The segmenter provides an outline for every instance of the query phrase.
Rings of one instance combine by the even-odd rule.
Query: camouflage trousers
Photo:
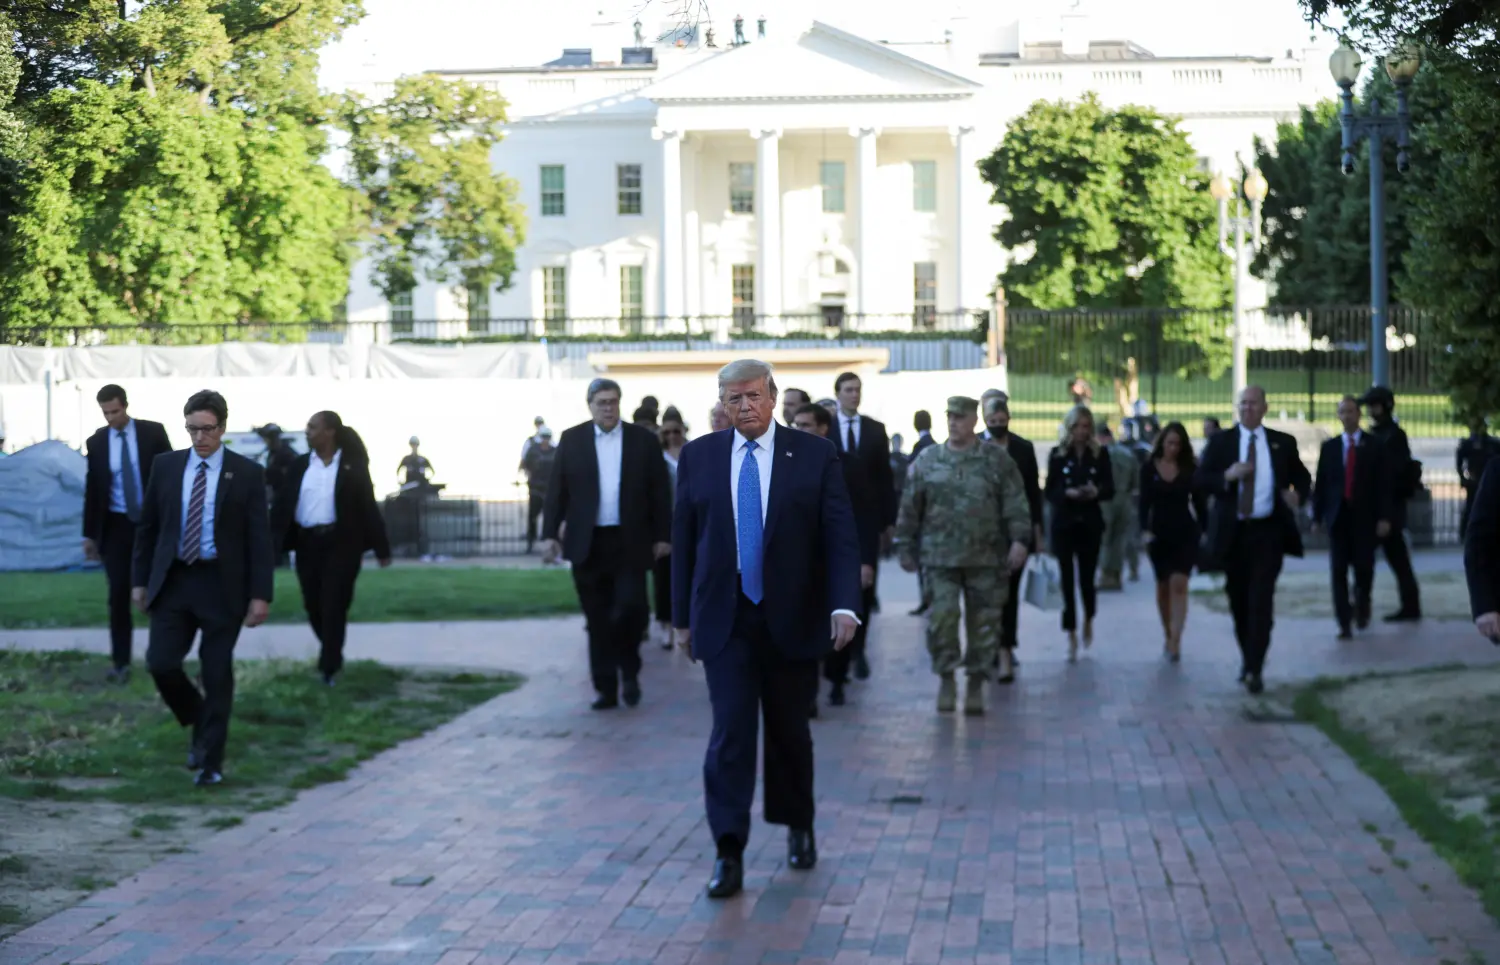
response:
[[[1139,547],[1138,520],[1135,499],[1116,499],[1101,505],[1106,527],[1103,539],[1100,568],[1103,572],[1116,575],[1121,574],[1124,564],[1128,561],[1130,573],[1138,571]]]
[[[934,674],[953,673],[961,664],[970,675],[987,675],[994,665],[999,642],[1002,613],[1009,589],[1008,575],[1002,567],[948,567],[924,566],[923,570],[928,608],[926,629],[927,643]],[[959,628],[962,601],[968,650],[961,649]]]

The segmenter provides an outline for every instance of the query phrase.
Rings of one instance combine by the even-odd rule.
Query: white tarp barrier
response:
[[[83,564],[82,527],[86,465],[85,457],[58,440],[39,443],[0,460],[0,570],[53,570]]]
[[[549,370],[546,347],[538,344],[481,344],[434,346],[404,344],[359,346],[324,343],[226,343],[200,346],[83,346],[48,348],[0,346],[0,384],[41,384],[47,371],[58,381],[89,382],[123,381],[142,378],[195,378],[309,377],[343,379],[434,379],[477,378],[532,379],[547,378]]]

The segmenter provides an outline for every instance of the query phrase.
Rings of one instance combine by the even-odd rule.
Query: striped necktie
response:
[[[185,563],[192,564],[199,560],[202,550],[202,531],[206,494],[207,462],[201,460],[194,479],[187,515],[184,525],[182,558]]]

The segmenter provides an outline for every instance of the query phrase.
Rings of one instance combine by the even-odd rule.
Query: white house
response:
[[[1075,99],[1093,90],[1108,104],[1144,104],[1181,118],[1207,169],[1233,170],[1237,153],[1249,157],[1253,136],[1274,139],[1275,125],[1328,93],[1325,67],[1318,51],[1287,52],[1285,57],[1158,57],[1127,41],[1089,40],[1085,23],[1065,17],[1048,24],[954,22],[942,36],[908,44],[870,40],[826,23],[743,25],[743,45],[729,26],[665,27],[658,43],[644,44],[640,24],[595,24],[595,44],[617,39],[620,49],[572,49],[545,66],[440,71],[489,86],[510,100],[512,123],[493,163],[519,182],[529,224],[516,275],[507,289],[467,292],[425,283],[392,306],[369,282],[368,264],[356,266],[348,308],[351,321],[390,322],[392,334],[664,332],[752,327],[769,333],[839,326],[859,331],[969,327],[972,312],[985,310],[1007,255],[991,237],[1000,215],[976,166],[1001,140],[1007,123],[1038,99]]]

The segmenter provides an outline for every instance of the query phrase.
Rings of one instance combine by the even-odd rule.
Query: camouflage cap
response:
[[[947,399],[946,411],[951,414],[968,415],[977,415],[979,405],[978,401],[972,398],[963,396],[954,396]]]

